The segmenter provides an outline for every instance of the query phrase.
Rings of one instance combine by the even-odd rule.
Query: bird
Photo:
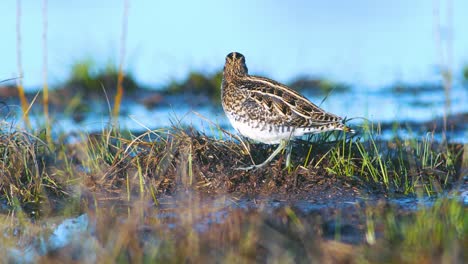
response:
[[[266,144],[274,145],[278,144],[278,148],[261,164],[237,168],[241,170],[247,170],[263,168],[268,164],[282,151],[287,148],[287,154],[286,165],[289,166],[291,149],[289,140],[308,134],[337,130],[354,133],[352,129],[344,124],[343,118],[325,111],[294,90],[285,85],[270,79],[249,74],[244,55],[238,52],[231,52],[226,56],[221,87],[221,100],[223,109],[232,126],[243,136],[255,141]]]

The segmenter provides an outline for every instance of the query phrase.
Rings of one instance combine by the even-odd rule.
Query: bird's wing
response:
[[[249,93],[250,102],[246,100],[246,103],[251,104],[255,102],[264,112],[272,117],[279,119],[282,123],[282,125],[287,125],[299,127],[321,126],[341,122],[341,118],[325,111],[311,102],[300,94],[286,86],[269,79],[258,77],[249,77],[241,87],[241,89]]]

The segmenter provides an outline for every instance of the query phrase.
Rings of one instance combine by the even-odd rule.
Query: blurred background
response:
[[[7,0],[0,2],[2,37],[0,44],[0,80],[21,76],[21,81],[30,100],[47,83],[53,91],[68,90],[60,93],[56,101],[51,93],[51,109],[58,112],[53,116],[58,125],[69,130],[79,120],[79,128],[96,129],[109,112],[107,104],[88,96],[90,79],[97,78],[96,93],[104,98],[102,85],[111,96],[116,88],[115,84],[97,76],[101,73],[109,77],[121,67],[127,78],[120,123],[131,129],[143,128],[135,119],[151,128],[170,125],[170,115],[183,118],[188,123],[199,122],[185,116],[193,108],[222,126],[228,127],[218,101],[220,76],[226,54],[234,50],[245,54],[250,74],[265,76],[292,86],[329,111],[348,117],[362,117],[385,124],[395,122],[415,122],[430,130],[429,122],[437,123],[442,116],[456,116],[455,123],[466,123],[467,104],[468,50],[467,16],[468,2],[463,0],[406,1],[402,0],[388,1],[357,0],[352,2],[335,0],[327,1],[246,1],[148,1],[140,0],[118,1],[21,1]],[[463,125],[454,136],[457,140],[465,140],[467,127]],[[74,104],[61,105],[63,98],[75,99]],[[14,81],[0,84],[6,87],[17,85]],[[3,91],[2,98],[7,101],[9,93]],[[187,93],[197,95],[181,99]],[[68,112],[73,118],[62,115]]]

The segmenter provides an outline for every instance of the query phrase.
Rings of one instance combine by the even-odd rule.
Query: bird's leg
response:
[[[248,170],[261,168],[265,166],[276,156],[285,148],[288,142],[287,140],[281,140],[279,145],[277,149],[262,163],[258,165],[254,165],[246,167],[242,167],[236,169],[238,170]]]
[[[288,141],[286,149],[286,155],[287,153],[286,160],[286,168],[288,168],[289,169],[292,164],[291,163],[292,144],[288,139]]]

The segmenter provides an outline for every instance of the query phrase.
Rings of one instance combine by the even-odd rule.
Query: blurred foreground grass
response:
[[[31,220],[21,215],[21,211],[0,217],[0,227],[2,231],[0,253],[4,256],[10,256],[10,261],[26,258],[41,262],[108,263],[170,263],[193,262],[249,263],[253,262],[270,263],[465,263],[468,257],[465,249],[468,242],[468,219],[465,206],[455,199],[439,198],[433,206],[420,206],[417,211],[407,212],[385,203],[363,205],[357,204],[337,209],[334,215],[327,217],[318,211],[304,212],[296,208],[288,206],[261,209],[232,207],[221,207],[222,203],[206,204],[200,196],[189,192],[186,198],[180,198],[176,208],[149,206],[144,200],[125,206],[120,205],[88,207],[85,211],[89,218],[89,223],[64,246],[51,251],[41,249],[41,245],[56,234],[51,234],[57,219]],[[11,247],[19,251],[12,254]],[[30,252],[45,252],[34,255]]]

